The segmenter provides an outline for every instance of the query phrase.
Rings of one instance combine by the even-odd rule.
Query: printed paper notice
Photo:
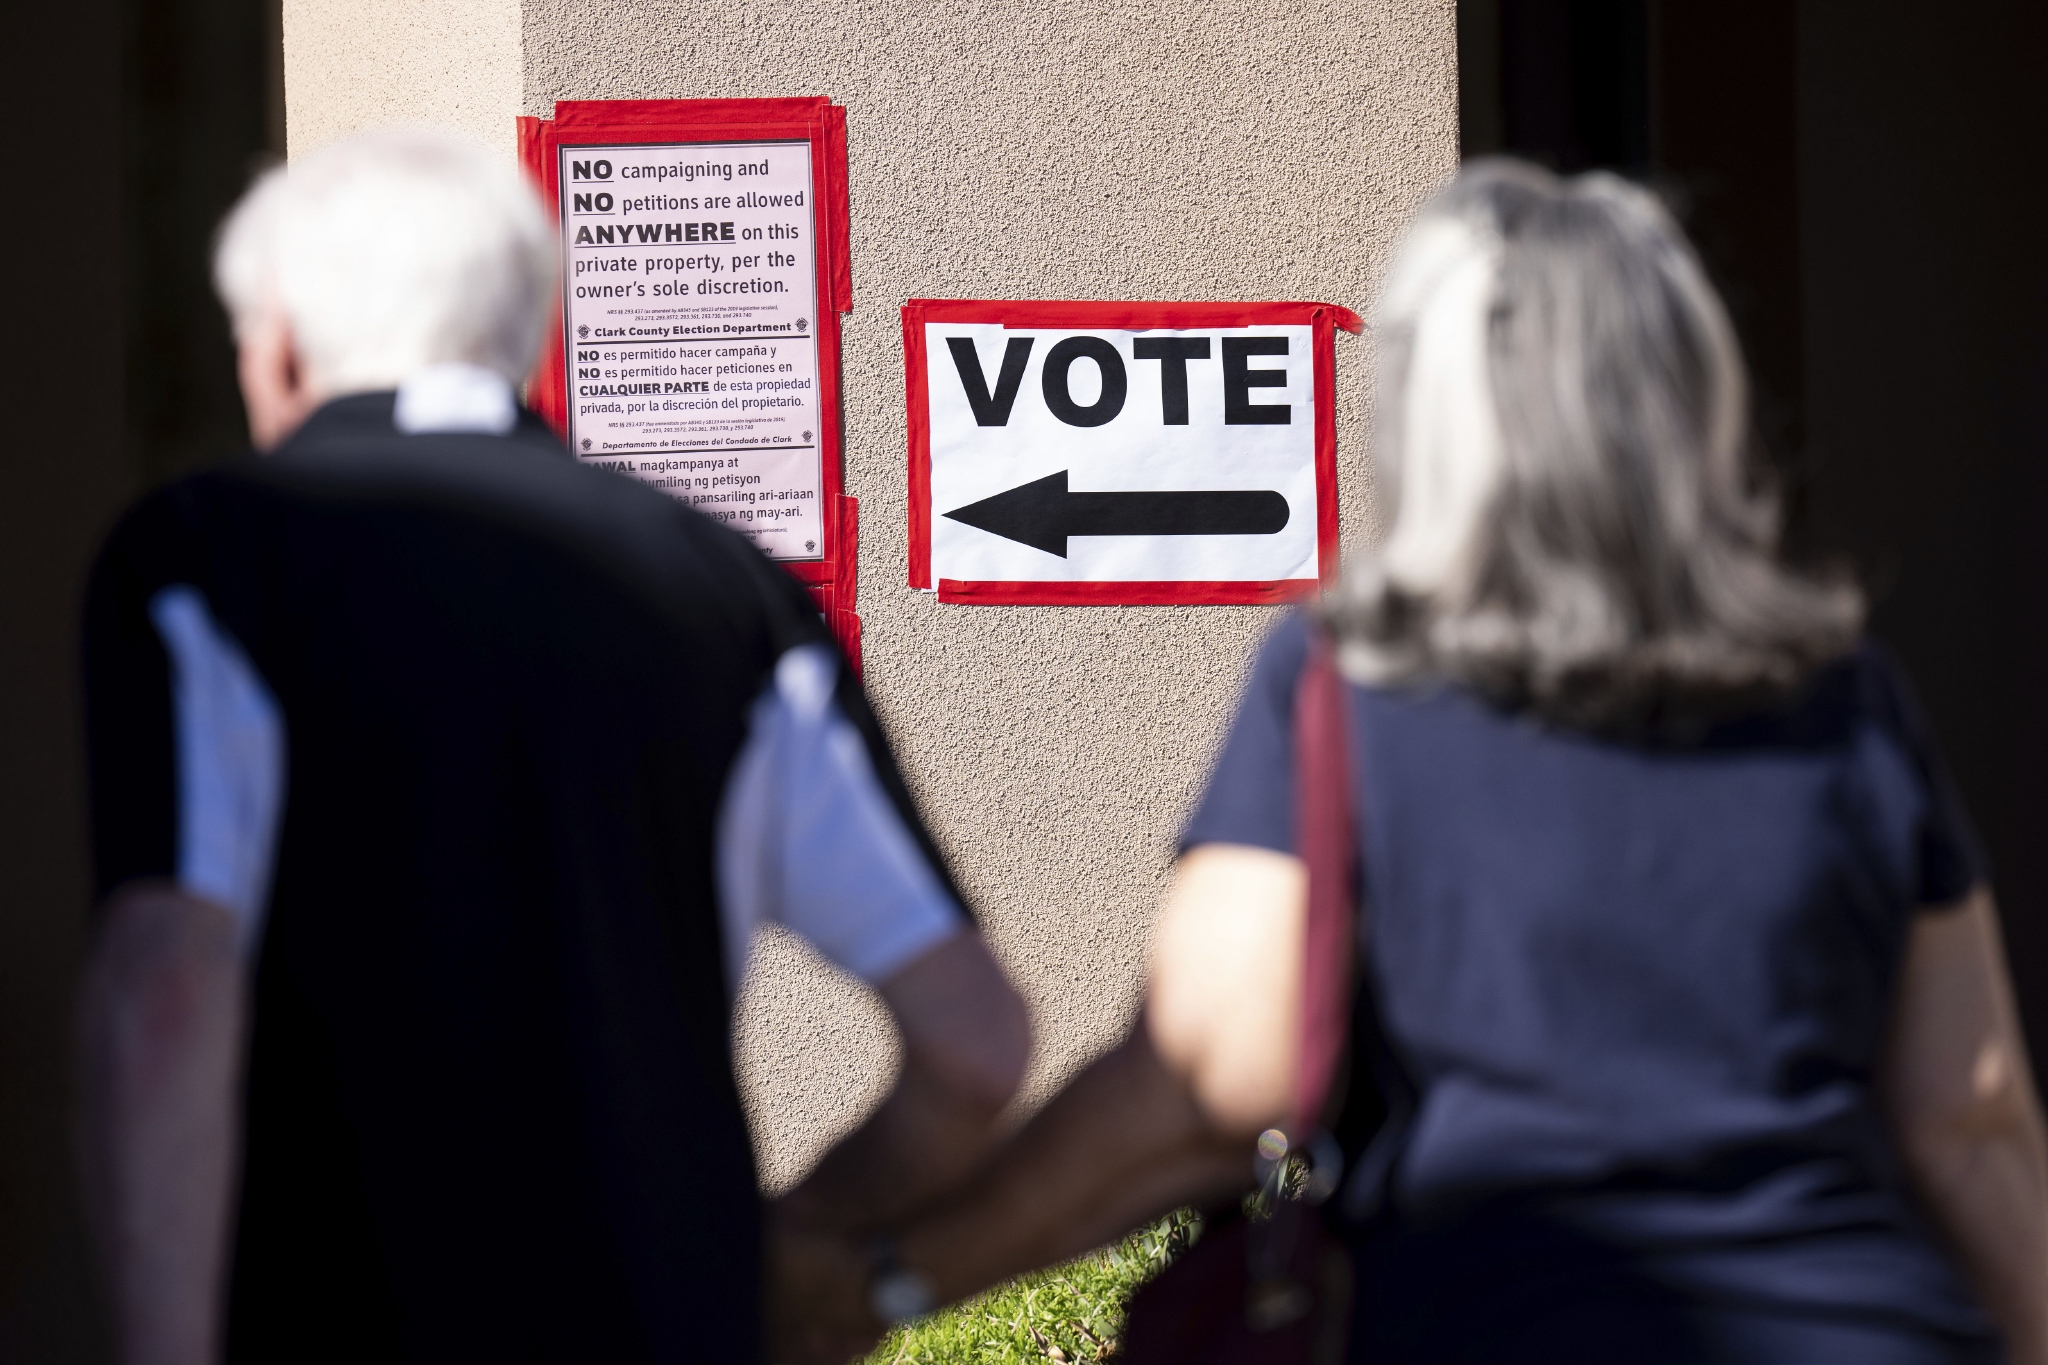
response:
[[[575,454],[658,487],[746,533],[771,558],[813,560],[822,554],[819,370],[814,328],[817,293],[816,217],[808,141],[560,147],[569,438]]]

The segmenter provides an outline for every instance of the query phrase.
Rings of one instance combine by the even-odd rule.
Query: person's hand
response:
[[[871,1351],[887,1330],[875,1317],[869,1303],[870,1265],[860,1247],[839,1233],[801,1218],[784,1205],[777,1205],[769,1214],[769,1347],[773,1365],[842,1365]]]

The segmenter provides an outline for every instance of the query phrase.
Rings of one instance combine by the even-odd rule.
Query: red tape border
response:
[[[821,495],[824,501],[824,552],[818,561],[786,562],[783,567],[810,589],[857,673],[860,668],[860,622],[853,610],[857,572],[857,501],[843,492],[843,403],[840,385],[840,315],[852,307],[846,110],[822,96],[793,98],[664,100],[558,101],[551,121],[523,116],[517,120],[519,159],[536,183],[553,219],[559,220],[558,147],[564,143],[671,143],[801,139],[810,140],[820,239],[819,294],[814,335],[819,346]],[[527,388],[527,404],[562,436],[567,430],[566,346],[558,302],[550,324],[549,339]]]
[[[903,305],[902,320],[906,373],[909,521],[909,587],[937,590],[941,602],[989,605],[1255,605],[1294,601],[1334,584],[1338,569],[1334,359],[1334,330],[1361,333],[1364,325],[1356,312],[1338,305],[1302,302],[1222,303],[918,300]],[[1132,330],[1167,330],[1274,325],[1312,326],[1318,559],[1320,578],[1255,581],[1071,581],[1011,582],[932,579],[929,402],[925,325],[930,322],[996,323],[1017,328]]]

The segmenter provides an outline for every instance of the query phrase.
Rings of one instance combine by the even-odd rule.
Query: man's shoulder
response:
[[[177,477],[143,493],[125,508],[99,546],[92,575],[95,588],[114,580],[141,579],[179,580],[199,577],[209,556],[208,545],[223,539],[237,519],[259,524],[261,519],[238,516],[237,504],[249,501],[250,488],[237,477],[241,466],[253,461],[254,456],[243,456],[222,465]]]
[[[453,431],[416,433],[399,431],[390,420],[391,394],[362,394],[328,403],[269,459],[236,463],[232,473],[290,498],[328,506],[349,506],[367,513],[386,508],[416,516],[495,517],[562,535],[582,528],[604,536],[639,533],[692,535],[701,532],[673,501],[576,462],[550,431],[527,413],[508,434]]]
[[[390,425],[387,395],[365,395],[331,405],[320,417],[339,415],[350,402],[367,409],[350,422],[315,421],[270,459],[236,466],[238,475],[269,484],[289,496],[420,516],[491,522],[510,534],[533,535],[607,559],[638,555],[672,561],[685,549],[692,564],[669,563],[670,569],[759,577],[772,568],[741,536],[665,494],[628,477],[575,460],[550,430],[526,413],[513,431],[503,435],[468,432],[404,433]]]
[[[579,463],[543,428],[529,421],[510,434],[400,432],[389,426],[387,394],[383,422],[314,423],[271,456],[240,456],[214,468],[172,481],[140,499],[118,525],[101,557],[163,581],[185,576],[204,583],[227,562],[298,558],[291,550],[318,543],[334,554],[377,556],[403,545],[449,547],[448,573],[464,571],[453,547],[487,542],[529,559],[592,571],[652,605],[687,605],[693,619],[706,610],[772,619],[778,636],[803,632],[802,590],[740,535],[663,493],[622,475]]]

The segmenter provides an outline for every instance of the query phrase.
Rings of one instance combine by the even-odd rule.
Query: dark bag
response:
[[[1348,715],[1345,692],[1325,633],[1314,631],[1296,696],[1294,741],[1297,796],[1297,849],[1309,872],[1299,1070],[1290,1125],[1259,1140],[1258,1170],[1266,1216],[1254,1220],[1235,1212],[1210,1218],[1198,1243],[1140,1291],[1130,1304],[1125,1333],[1128,1365],[1334,1365],[1343,1358],[1348,1329],[1351,1270],[1342,1244],[1327,1231],[1316,1206],[1337,1188],[1343,1159],[1323,1124],[1349,1040],[1352,1015],[1353,948],[1358,929]],[[1298,1198],[1284,1189],[1290,1151],[1308,1155],[1310,1166]]]

